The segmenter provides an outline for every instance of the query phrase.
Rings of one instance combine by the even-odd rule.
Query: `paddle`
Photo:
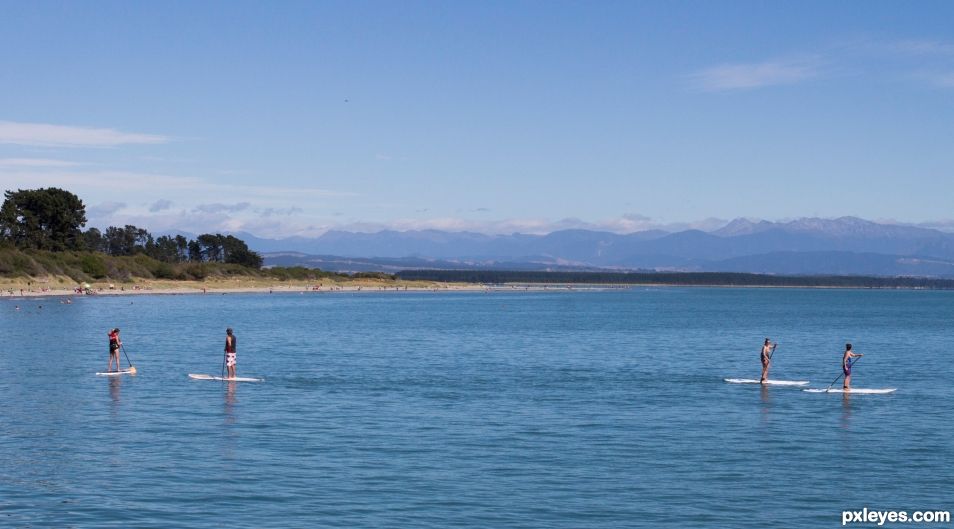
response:
[[[221,377],[224,381],[226,358],[227,353],[223,353],[223,360],[222,364]]]
[[[828,392],[834,384],[835,383],[844,376],[844,372],[836,378],[828,387],[825,391]],[[858,356],[853,362],[849,358],[848,365],[849,369],[862,357]]]
[[[775,345],[774,343],[772,349],[770,352],[768,356],[768,358],[771,362],[775,350],[778,345],[777,342]]]
[[[138,371],[137,370],[132,364],[124,347],[125,346],[121,344],[121,348],[125,357],[126,357],[128,363],[130,367],[130,373],[134,374]]]

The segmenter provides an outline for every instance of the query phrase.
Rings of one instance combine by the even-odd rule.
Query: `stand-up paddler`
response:
[[[226,365],[228,374],[228,378],[235,378],[236,374],[236,338],[233,332],[232,328],[227,328],[226,332],[225,349]]]

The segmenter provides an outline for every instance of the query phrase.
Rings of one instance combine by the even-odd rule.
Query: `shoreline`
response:
[[[98,284],[90,285],[89,293],[73,288],[60,286],[54,287],[36,285],[32,281],[27,284],[0,284],[0,299],[61,298],[110,296],[248,294],[305,294],[427,292],[568,292],[620,291],[641,288],[732,288],[755,289],[875,290],[945,291],[945,289],[909,287],[756,285],[706,285],[651,283],[640,284],[526,283],[483,284],[477,283],[444,283],[417,281],[409,281],[398,284],[384,284],[377,282],[354,284],[325,283],[311,284],[267,284],[241,285],[242,281],[218,281],[202,282],[146,281],[132,285]]]
[[[359,284],[352,285],[326,284],[229,285],[214,282],[179,285],[146,282],[142,284],[105,286],[99,285],[91,285],[87,292],[82,289],[58,286],[19,285],[13,286],[6,284],[0,286],[0,299],[59,297],[138,296],[145,295],[200,295],[272,293],[278,294],[297,293],[301,294],[310,293],[317,294],[371,292],[456,292],[483,291],[487,288],[478,284],[419,285],[409,284],[393,285]]]

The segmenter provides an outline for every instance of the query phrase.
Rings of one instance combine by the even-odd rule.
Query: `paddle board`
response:
[[[213,380],[217,381],[240,382],[261,382],[265,379],[256,378],[240,377],[233,377],[233,378],[214,376],[206,374],[188,374],[189,378],[197,380]]]
[[[786,386],[803,386],[809,384],[809,381],[772,380],[765,381],[765,385]],[[759,380],[755,379],[747,379],[727,378],[723,380],[728,383],[737,384],[761,384]]]
[[[883,388],[879,389],[865,388],[853,388],[849,390],[845,390],[840,388],[825,389],[817,388],[809,388],[802,391],[813,393],[837,393],[860,394],[887,394],[895,392],[898,388]]]
[[[126,374],[136,375],[137,370],[131,368],[129,369],[125,369],[117,371],[104,372],[100,372],[94,373],[98,376],[116,376]]]

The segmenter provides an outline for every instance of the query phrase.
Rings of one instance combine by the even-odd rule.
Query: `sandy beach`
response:
[[[314,282],[281,282],[258,279],[226,279],[203,281],[174,281],[146,280],[122,283],[118,282],[76,283],[71,280],[67,282],[55,278],[48,280],[12,280],[8,279],[0,280],[0,298],[22,297],[77,296],[156,295],[160,294],[179,295],[250,293],[309,293],[411,291],[480,291],[488,289],[484,285],[457,283],[450,284],[424,281],[388,281],[368,279],[339,282],[325,280]]]

